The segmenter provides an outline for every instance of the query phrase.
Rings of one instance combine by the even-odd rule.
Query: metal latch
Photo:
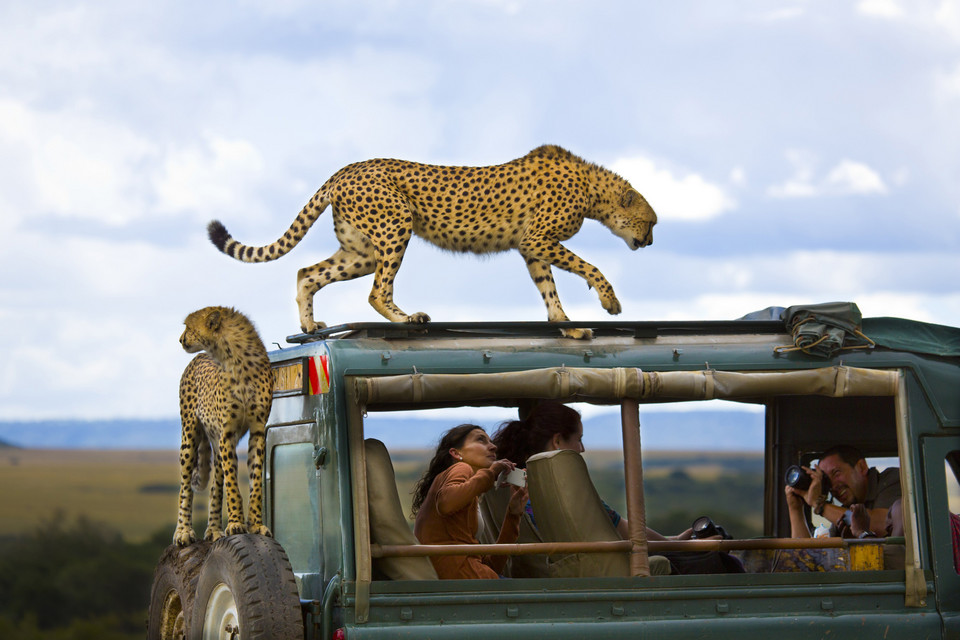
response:
[[[326,447],[320,446],[314,449],[313,457],[314,463],[316,468],[319,469],[325,464],[328,451]]]

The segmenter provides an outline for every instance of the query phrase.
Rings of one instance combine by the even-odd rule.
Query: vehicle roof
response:
[[[596,338],[615,337],[632,339],[692,336],[768,335],[789,337],[786,327],[781,320],[762,320],[742,319],[729,321],[654,321],[546,322],[434,322],[418,325],[385,322],[367,323],[348,323],[325,328],[309,334],[296,334],[287,337],[287,343],[304,344],[317,341],[352,340],[371,338],[402,339],[485,338],[559,338],[559,330],[565,328],[590,328]],[[960,356],[960,328],[893,317],[863,318],[862,332],[878,345],[888,349],[951,358]],[[590,340],[579,343],[585,345],[590,344]]]

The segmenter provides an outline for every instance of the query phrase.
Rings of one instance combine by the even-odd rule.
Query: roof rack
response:
[[[350,323],[328,327],[309,334],[304,333],[287,336],[287,343],[302,344],[322,340],[376,338],[395,339],[485,337],[536,337],[561,338],[560,329],[584,328],[593,330],[594,337],[614,337],[655,338],[659,336],[689,334],[693,333],[728,334],[785,333],[783,321],[759,320],[736,320],[732,321],[647,321],[625,322],[612,321],[562,322],[430,322],[423,324],[411,324],[387,322]]]

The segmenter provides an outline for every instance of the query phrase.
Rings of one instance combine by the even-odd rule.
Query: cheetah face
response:
[[[623,240],[632,251],[652,244],[652,228],[657,222],[656,214],[641,194],[630,187],[619,200],[619,206],[612,215],[610,229]]]
[[[204,350],[204,347],[198,339],[198,336],[193,333],[189,328],[186,328],[180,338],[180,342],[184,350],[188,353],[196,353]]]
[[[207,349],[209,345],[216,343],[217,333],[220,329],[222,318],[219,308],[209,307],[191,313],[184,321],[185,329],[180,338],[180,342],[184,350],[188,353],[196,353]]]

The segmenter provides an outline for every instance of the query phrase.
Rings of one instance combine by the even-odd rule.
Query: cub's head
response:
[[[180,338],[180,342],[184,350],[189,353],[196,353],[205,350],[209,350],[219,342],[221,329],[226,316],[234,312],[230,309],[223,307],[209,307],[190,313],[184,321],[185,329]]]
[[[656,214],[641,194],[628,185],[614,206],[614,210],[609,218],[609,226],[615,235],[623,239],[632,251],[652,244],[652,228],[657,222]]]

